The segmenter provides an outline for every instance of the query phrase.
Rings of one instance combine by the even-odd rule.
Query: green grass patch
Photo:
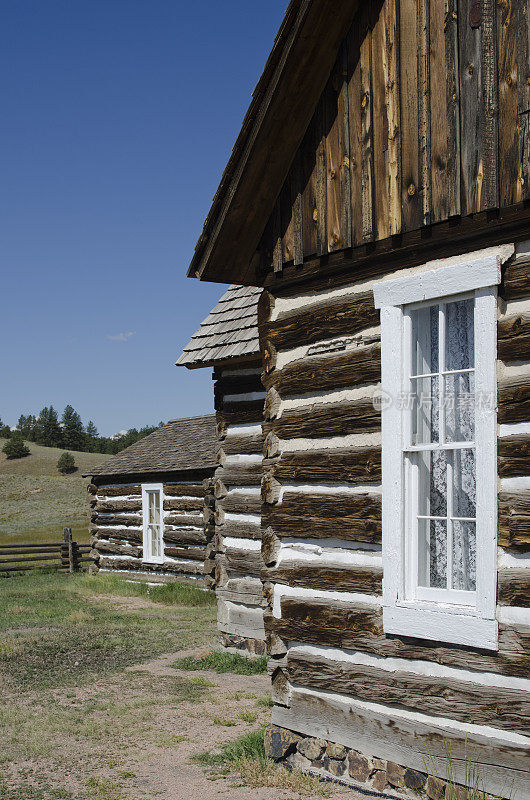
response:
[[[212,670],[220,674],[230,672],[238,674],[247,675],[264,674],[267,670],[267,657],[263,656],[250,660],[238,654],[219,651],[214,651],[199,657],[185,657],[177,659],[173,665],[176,668],[184,670]]]
[[[256,704],[258,707],[271,708],[274,706],[274,702],[270,694],[266,694],[256,699]]]
[[[265,763],[267,761],[264,748],[264,735],[263,728],[238,737],[235,741],[224,744],[219,751],[208,751],[191,756],[191,761],[207,767],[211,767],[236,764],[240,759],[245,758]]]
[[[94,594],[144,597],[156,603],[167,605],[174,605],[194,607],[216,607],[216,598],[214,593],[206,591],[191,584],[175,582],[171,582],[157,586],[150,586],[144,581],[127,581],[119,576],[103,573],[95,576],[85,575],[81,576],[81,584]]]
[[[33,574],[0,579],[0,602],[3,612],[0,618],[0,671],[6,679],[20,687],[39,689],[79,684],[155,657],[161,653],[204,643],[207,633],[214,630],[215,608],[207,595],[194,587],[173,585],[173,604],[146,604],[145,608],[131,609],[113,604],[110,594],[127,595],[127,589],[132,586],[132,594],[142,590],[140,585],[123,582],[100,580],[101,576],[44,574]]]

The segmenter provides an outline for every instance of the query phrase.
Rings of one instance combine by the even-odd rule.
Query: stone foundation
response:
[[[368,757],[361,753],[338,744],[321,739],[300,735],[274,725],[268,725],[265,731],[265,750],[268,757],[282,763],[287,767],[316,775],[322,778],[351,786],[371,794],[380,794],[382,798],[403,798],[409,800],[467,800],[467,794],[464,787],[447,786],[446,781],[392,762],[373,757]],[[501,800],[487,794],[479,793],[475,800]]]
[[[220,640],[223,647],[229,650],[237,650],[243,655],[253,655],[260,656],[266,654],[266,643],[264,640],[249,638],[221,632],[220,635]]]

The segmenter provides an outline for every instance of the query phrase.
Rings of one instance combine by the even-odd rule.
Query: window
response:
[[[382,345],[383,544],[383,620],[385,632],[492,649],[497,647],[496,598],[496,537],[497,515],[496,433],[496,286],[500,279],[500,260],[496,254],[380,283],[374,287],[375,305],[381,309]]]
[[[161,564],[164,560],[163,533],[163,488],[162,484],[143,484],[142,489],[143,529],[143,561],[149,563]]]

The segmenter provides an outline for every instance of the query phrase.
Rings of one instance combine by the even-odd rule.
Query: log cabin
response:
[[[275,705],[266,739],[268,752],[279,761],[386,796],[455,797],[447,787],[479,784],[489,796],[528,800],[530,791],[530,140],[529,6],[526,0],[291,0],[212,204],[188,272],[191,278],[260,288],[258,323],[264,390],[261,531],[266,634]]]
[[[262,421],[265,393],[261,380],[261,361],[257,322],[258,301],[262,290],[258,288],[231,286],[192,337],[176,363],[189,369],[212,368],[218,439],[216,450],[217,469],[214,478],[215,506],[205,510],[207,521],[215,525],[215,581],[218,609],[218,626],[221,644],[229,650],[236,649],[246,655],[265,654],[264,605],[262,586],[261,529]]]
[[[89,484],[92,554],[96,570],[118,572],[130,578],[148,578],[152,581],[184,580],[197,581],[207,589],[214,586],[214,528],[205,512],[214,505],[213,481],[216,465],[215,455],[217,440],[215,415],[206,416],[174,420],[104,462],[92,470]]]

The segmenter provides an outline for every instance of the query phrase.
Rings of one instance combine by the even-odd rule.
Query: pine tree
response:
[[[77,468],[75,464],[75,460],[73,455],[69,452],[63,452],[60,457],[57,463],[57,468],[62,474],[66,474],[74,472]]]
[[[18,459],[30,455],[30,451],[25,443],[21,434],[17,432],[7,440],[2,449],[8,459]]]
[[[38,418],[35,441],[44,446],[51,447],[61,447],[63,438],[61,426],[60,426],[57,413],[53,406],[43,408]]]
[[[91,419],[86,426],[86,439],[85,448],[90,452],[97,452],[99,438],[97,429],[93,421]]]
[[[10,438],[11,436],[11,432],[10,427],[2,422],[1,417],[0,420],[0,437],[3,438]]]
[[[63,413],[62,420],[62,424],[63,446],[69,449],[79,451],[83,450],[85,446],[86,438],[81,418],[71,405],[67,405]]]

